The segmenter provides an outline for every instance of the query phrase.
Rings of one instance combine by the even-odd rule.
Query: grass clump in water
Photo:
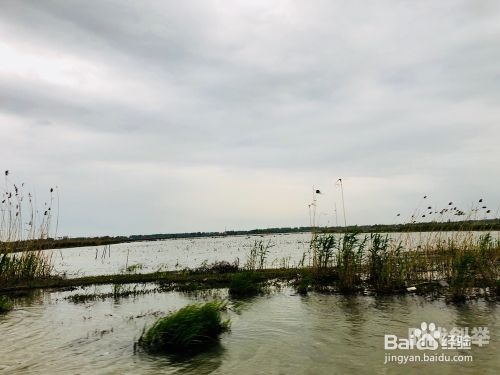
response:
[[[135,264],[125,267],[125,271],[130,273],[131,272],[137,272],[137,270],[141,270],[145,268],[145,265],[141,263],[136,263],[138,264]]]
[[[202,305],[196,304],[186,306],[175,313],[158,320],[148,329],[142,334],[138,342],[139,346],[151,351],[159,352],[170,351],[175,351],[187,349],[198,348],[203,345],[217,340],[220,334],[228,330],[230,325],[230,320],[223,320],[221,314],[222,311],[226,309],[227,303],[224,301],[211,301]]]
[[[298,282],[296,286],[296,290],[298,294],[305,295],[307,295],[310,285],[311,287],[312,281],[312,280],[310,276],[306,276],[308,277],[302,277]]]
[[[209,265],[207,260],[204,261],[201,266],[194,269],[190,269],[189,272],[192,274],[218,274],[233,273],[239,271],[239,260],[238,258],[232,263],[225,261],[216,261]]]
[[[255,279],[253,271],[245,271],[234,275],[229,286],[229,291],[230,295],[238,297],[255,295],[262,291],[262,287]]]
[[[13,305],[11,301],[6,298],[2,297],[0,297],[0,312],[4,312],[9,311],[13,309]]]

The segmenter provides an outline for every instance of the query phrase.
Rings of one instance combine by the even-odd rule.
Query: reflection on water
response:
[[[317,294],[299,297],[286,288],[273,294],[245,300],[242,306],[228,313],[232,322],[231,332],[222,335],[219,343],[194,356],[179,356],[153,355],[142,352],[134,353],[134,344],[145,326],[152,324],[158,317],[204,298],[208,294],[156,293],[117,301],[110,299],[83,304],[73,304],[63,298],[73,292],[37,292],[16,301],[15,310],[0,316],[0,374],[260,374],[420,374],[424,373],[447,374],[452,372],[474,374],[497,374],[500,370],[498,338],[498,304],[481,301],[457,305],[447,304],[441,301],[430,301],[418,296],[348,296]],[[384,334],[393,334],[399,337],[408,337],[408,328],[420,326],[423,321],[445,327],[489,327],[491,342],[483,347],[473,346],[471,350],[448,350],[447,355],[468,354],[473,355],[473,362],[385,364]],[[422,355],[422,350],[397,350],[390,353],[396,355]]]
[[[145,374],[149,373],[153,374],[158,373],[181,374],[198,374],[203,375],[216,373],[216,370],[222,365],[226,350],[220,343],[217,343],[204,349],[201,353],[181,355],[149,354],[141,353],[137,354],[139,366],[134,371],[134,373]]]

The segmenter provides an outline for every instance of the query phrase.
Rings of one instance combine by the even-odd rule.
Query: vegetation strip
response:
[[[231,263],[225,261],[215,262],[210,265],[205,263],[198,268],[145,274],[122,274],[71,279],[52,277],[12,278],[0,286],[0,294],[15,293],[23,290],[39,288],[66,288],[96,284],[116,284],[157,282],[162,290],[194,291],[204,289],[229,287],[230,296],[239,297],[262,293],[266,287],[265,283],[272,280],[285,281],[294,286],[298,293],[306,294],[309,289],[326,292],[347,293],[371,292],[392,294],[406,292],[426,293],[447,288],[445,294],[450,300],[461,301],[477,296],[500,297],[500,241],[492,237],[489,233],[476,237],[468,233],[455,233],[453,238],[446,238],[439,233],[429,238],[406,249],[402,244],[404,238],[392,239],[385,235],[377,234],[361,237],[358,232],[339,234],[315,233],[310,244],[310,252],[313,256],[313,267],[304,266],[304,259],[295,267],[285,266],[279,269],[265,269],[270,243],[256,240],[244,265],[240,268],[239,261]]]
[[[175,271],[168,272],[137,274],[123,274],[92,276],[70,279],[60,278],[56,277],[38,280],[26,281],[21,284],[0,286],[0,293],[6,294],[20,291],[36,289],[65,289],[71,287],[78,287],[91,285],[114,284],[141,283],[155,282],[183,284],[190,283],[194,283],[207,288],[228,287],[232,280],[234,274],[215,274],[211,273],[199,274]],[[255,271],[253,279],[259,282],[275,279],[292,279],[297,278],[297,271],[293,269],[280,270],[275,269]]]

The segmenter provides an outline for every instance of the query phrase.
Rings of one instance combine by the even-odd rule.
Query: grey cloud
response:
[[[337,174],[341,177],[396,179],[403,175],[427,181],[440,181],[441,187],[465,196],[482,187],[468,182],[461,191],[456,186],[468,175],[489,181],[482,188],[491,192],[498,179],[487,172],[497,167],[500,158],[492,140],[500,135],[497,125],[500,115],[496,107],[500,94],[498,38],[500,11],[495,3],[385,1],[378,4],[352,1],[338,2],[239,3],[233,2],[121,2],[4,1],[0,15],[0,36],[23,53],[75,57],[96,68],[103,91],[6,74],[0,79],[0,114],[18,123],[8,127],[17,141],[0,140],[0,156],[29,175],[31,162],[42,175],[44,168],[76,189],[79,184],[100,184],[93,168],[102,168],[110,179],[119,179],[123,190],[119,196],[103,188],[111,212],[119,212],[124,219],[133,215],[119,208],[121,200],[129,200],[136,193],[134,177],[122,178],[123,171],[137,165],[148,170],[140,184],[144,187],[165,171],[186,170],[211,178],[210,169],[222,170],[220,179],[239,174],[263,178],[280,174],[310,178]],[[206,199],[189,176],[179,172],[174,177],[154,183],[149,197],[141,197],[132,212],[159,215],[166,206],[185,224],[176,228],[175,220],[167,219],[172,231],[201,230],[202,222],[187,223],[197,206],[187,196],[181,205],[166,198],[157,208],[153,202],[163,199],[162,190],[173,194],[184,183],[198,201]],[[73,194],[67,199],[79,214],[85,211]],[[18,160],[7,159],[13,149],[23,151]],[[258,224],[254,219],[231,217],[237,222]],[[67,217],[77,229],[77,214]],[[406,197],[410,193],[395,191],[393,195]],[[88,219],[84,231],[91,231],[92,223]],[[479,162],[485,163],[485,170],[476,169]],[[250,193],[241,199],[257,199]],[[216,181],[209,189],[218,190]]]

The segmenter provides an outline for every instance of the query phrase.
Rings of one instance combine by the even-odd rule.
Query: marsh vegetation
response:
[[[7,298],[0,296],[0,313],[2,312],[9,311],[13,309],[13,303]]]
[[[318,347],[325,351],[324,358],[335,358],[335,364],[360,349],[358,345],[344,351],[364,327],[359,340],[373,339],[364,356],[373,355],[373,347],[379,344],[382,324],[386,324],[389,306],[401,310],[394,318],[402,332],[421,318],[423,300],[435,304],[429,316],[443,310],[452,317],[463,306],[486,304],[491,310],[500,296],[500,242],[493,231],[474,232],[462,226],[457,231],[439,230],[440,221],[451,222],[455,219],[483,219],[489,210],[481,205],[466,213],[460,209],[433,210],[433,220],[425,223],[428,231],[416,232],[410,230],[397,233],[364,233],[356,227],[345,227],[341,232],[318,226],[309,234],[282,236],[283,243],[288,242],[297,250],[293,258],[285,252],[272,252],[279,247],[277,237],[238,238],[239,244],[224,252],[220,249],[236,238],[214,239],[205,247],[215,254],[210,260],[194,262],[201,252],[190,251],[199,244],[193,240],[173,242],[168,250],[145,243],[136,247],[143,258],[128,256],[132,247],[96,249],[92,247],[78,252],[54,252],[62,260],[70,256],[84,258],[91,267],[110,264],[112,254],[120,265],[118,273],[69,278],[55,272],[53,252],[42,251],[36,239],[49,237],[50,212],[38,221],[38,231],[30,232],[24,223],[23,231],[38,234],[25,237],[16,234],[16,209],[14,197],[22,191],[14,189],[12,196],[2,203],[2,252],[0,256],[0,295],[32,289],[41,294],[53,294],[44,325],[66,329],[51,337],[49,351],[53,351],[52,342],[63,342],[59,350],[81,354],[91,346],[104,354],[98,358],[108,368],[105,358],[111,351],[118,369],[124,361],[141,361],[143,366],[167,363],[173,366],[178,362],[165,353],[188,353],[187,364],[195,358],[210,358],[196,363],[223,362],[221,353],[228,348],[234,353],[242,344],[246,349],[235,357],[237,362],[256,347],[249,344],[252,339],[265,347],[268,362],[287,353],[275,349],[277,339],[294,355],[288,359],[291,363],[306,350],[307,356],[296,361],[315,367]],[[14,310],[0,315],[4,319],[22,315],[21,303],[12,295],[0,297],[0,312]],[[11,329],[4,352],[17,345],[17,330]],[[51,359],[47,367],[60,369],[67,365],[60,357]],[[184,251],[194,260],[188,267],[176,257]],[[68,305],[76,315],[66,317],[64,311],[55,319],[58,309]],[[410,222],[418,225],[416,218],[429,215],[431,207],[425,206],[426,214],[416,211]],[[85,331],[71,330],[72,340],[63,341],[69,325]],[[8,369],[12,373],[25,370],[13,362]],[[408,307],[413,305],[413,320],[408,323]],[[21,243],[32,250],[16,252]],[[21,364],[22,358],[10,351],[10,356]],[[39,330],[46,329],[33,317],[27,317],[34,320]],[[350,362],[345,364],[346,371],[354,366]],[[296,341],[309,343],[298,348]],[[345,340],[339,346],[339,332]],[[153,267],[144,257],[152,257]],[[176,260],[174,269],[166,265]],[[242,313],[232,308],[242,305]],[[263,342],[262,337],[269,337],[269,343]],[[475,314],[469,321],[477,322]],[[233,366],[227,373],[236,372]],[[231,334],[223,335],[231,327]],[[38,334],[45,339],[46,333]]]
[[[139,346],[149,351],[159,352],[164,351],[176,351],[197,348],[197,349],[218,339],[219,335],[228,330],[230,326],[230,319],[223,320],[221,313],[227,308],[227,302],[214,300],[203,304],[191,304],[168,316],[159,319],[150,327],[145,329],[138,342]]]
[[[28,281],[34,281],[49,278],[53,270],[52,253],[43,250],[42,243],[51,237],[57,235],[57,216],[55,233],[51,233],[53,204],[58,202],[57,189],[50,188],[50,194],[42,209],[38,211],[36,196],[30,192],[24,193],[24,183],[17,185],[9,180],[9,171],[5,171],[5,186],[2,190],[2,194],[0,206],[0,284],[10,285]]]
[[[146,274],[146,264],[140,262],[129,264],[129,251],[120,275],[67,279],[54,273],[53,251],[43,251],[42,242],[57,237],[57,220],[52,234],[53,203],[57,201],[57,190],[50,189],[50,195],[42,211],[38,211],[34,194],[23,192],[24,184],[18,186],[10,181],[6,170],[1,207],[0,236],[0,289],[29,288],[114,283],[113,298],[141,293],[139,289],[121,286],[125,283],[139,283],[157,281],[165,289],[187,291],[210,288],[227,288],[233,299],[265,292],[269,282],[277,280],[293,285],[299,294],[306,294],[311,290],[338,293],[401,293],[412,291],[421,293],[438,290],[450,300],[461,301],[478,295],[494,297],[500,296],[500,241],[489,231],[476,232],[471,230],[470,223],[486,222],[491,212],[480,199],[475,206],[465,211],[453,206],[452,202],[440,209],[425,205],[425,197],[414,212],[401,227],[409,230],[396,233],[363,233],[356,227],[348,227],[345,215],[343,232],[316,225],[317,189],[313,195],[310,242],[300,261],[291,262],[291,257],[277,258],[270,262],[271,251],[275,245],[271,240],[254,240],[241,264],[238,256],[231,262],[225,260],[205,261],[194,268],[175,266],[175,271],[161,271],[161,265],[156,272]],[[110,297],[99,292],[87,295],[74,295],[74,302]],[[101,258],[96,248],[95,261],[108,261],[111,256],[111,245],[105,245]],[[413,232],[416,225],[425,228],[426,232]],[[447,230],[452,224],[456,230],[451,233]]]

